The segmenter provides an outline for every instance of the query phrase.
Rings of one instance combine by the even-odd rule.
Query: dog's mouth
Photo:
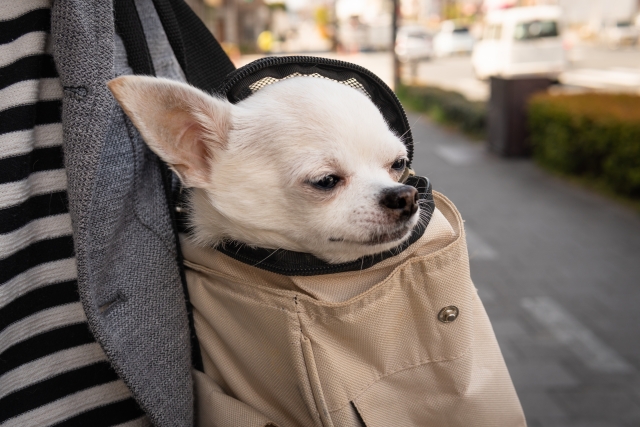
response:
[[[397,241],[398,243],[408,237],[409,227],[404,227],[393,231],[380,234],[373,235],[369,239],[362,241],[351,240],[343,238],[339,238],[333,237],[329,238],[329,242],[339,242],[348,243],[366,246],[374,246],[384,244],[386,244]]]

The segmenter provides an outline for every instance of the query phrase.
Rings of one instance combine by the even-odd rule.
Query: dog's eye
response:
[[[326,190],[334,188],[338,183],[340,181],[340,177],[339,177],[335,175],[327,175],[319,180],[312,183],[315,186],[321,189]]]
[[[399,158],[401,159],[397,159],[392,165],[391,168],[397,171],[401,171],[405,169],[407,161],[407,160],[403,158]]]

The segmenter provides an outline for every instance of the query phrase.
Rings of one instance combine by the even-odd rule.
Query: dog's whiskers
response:
[[[253,265],[254,267],[259,265],[260,264],[265,261],[277,252],[283,249],[281,247],[272,251],[271,253],[261,260],[254,264]]]
[[[404,141],[403,139],[410,130],[412,128],[422,119],[422,116],[418,116],[410,127],[410,128],[401,135],[400,134],[399,139],[403,140]]]
[[[361,260],[361,265],[359,270],[358,279],[359,280],[362,275],[364,268],[364,258],[366,257],[362,257]]]

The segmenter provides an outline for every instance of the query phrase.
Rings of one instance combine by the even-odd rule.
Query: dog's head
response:
[[[138,76],[123,76],[109,82],[109,87],[151,149],[175,171],[185,186],[192,187],[191,212],[192,237],[201,244],[218,244],[230,239],[256,246],[306,252],[332,263],[349,261],[394,248],[409,237],[419,218],[418,195],[416,189],[398,182],[407,165],[407,151],[399,136],[392,133],[374,104],[363,93],[333,81],[307,77],[292,78],[267,86],[238,104],[208,95],[190,86],[168,80]]]

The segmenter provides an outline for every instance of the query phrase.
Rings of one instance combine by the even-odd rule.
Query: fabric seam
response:
[[[435,363],[453,361],[465,356],[470,351],[472,344],[472,339],[471,341],[462,353],[447,358],[431,359],[424,359],[416,363],[410,365],[406,365],[393,371],[385,373],[379,376],[374,380],[360,389],[360,390],[356,392],[354,397],[349,400],[349,402],[354,401],[354,402],[371,387],[384,378],[388,377],[406,370],[431,363]],[[335,412],[343,409],[350,403],[347,403],[336,409],[329,409],[329,412]],[[472,303],[477,297],[477,295],[472,298]],[[472,315],[473,311],[469,314]]]

